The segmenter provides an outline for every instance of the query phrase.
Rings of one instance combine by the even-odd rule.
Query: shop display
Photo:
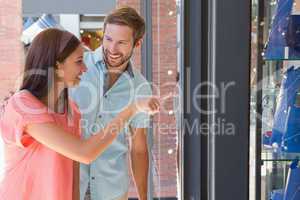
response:
[[[92,30],[81,30],[81,40],[85,46],[87,46],[89,49],[94,50],[101,46],[103,38],[103,30],[101,29],[99,30],[94,31]]]
[[[268,40],[265,46],[264,57],[267,60],[284,60],[282,59],[291,60],[295,60],[300,59],[300,17],[298,9],[295,5],[296,1],[292,0],[279,0],[277,4],[277,8],[274,17]]]
[[[288,175],[287,176],[286,185],[284,189],[276,189],[272,191],[270,196],[270,200],[296,200],[300,199],[300,169],[298,165],[299,161],[298,159],[294,159],[296,160],[292,161],[289,167]]]
[[[272,132],[272,137],[271,142],[273,147],[279,147],[281,151],[285,152],[300,153],[300,106],[296,104],[298,104],[300,100],[300,68],[292,66],[284,73],[281,85],[279,96],[277,102],[277,108],[274,117],[274,122]]]
[[[296,200],[300,199],[300,169],[298,165],[299,161],[298,159],[297,159],[293,161],[290,166],[288,175],[287,180],[286,186],[284,192],[284,196],[283,200]]]
[[[289,59],[300,59],[300,15],[290,15],[289,20],[287,21],[289,21],[287,29],[286,40],[289,51]]]
[[[43,30],[47,28],[58,28],[62,29],[62,28],[56,21],[51,14],[43,14],[37,21],[30,26],[25,29],[22,33],[21,37],[21,41],[23,42],[25,46],[30,44],[35,36]]]
[[[21,37],[21,41],[23,42],[24,46],[29,46],[35,36],[40,32],[45,29],[50,28],[55,28],[64,29],[55,19],[52,14],[43,14],[42,16],[38,17],[27,17],[23,18],[23,31]],[[81,29],[80,32],[80,38],[85,48],[89,50],[94,50],[101,46],[103,38],[103,32],[102,28],[93,28],[91,29]],[[59,15],[58,18],[59,20]]]
[[[32,17],[25,17],[23,20],[23,30],[25,30],[31,26],[35,21]]]
[[[283,190],[282,189],[280,190],[276,190],[272,191],[271,197],[270,200],[283,200]]]
[[[266,44],[266,49],[265,47],[264,55],[265,59],[270,60],[277,60],[286,59],[285,50],[287,46],[285,38],[286,32],[287,32],[288,22],[289,17],[292,10],[293,2],[293,0],[279,0],[277,6],[276,12],[272,23],[272,27],[270,31],[268,42]]]
[[[265,0],[262,4],[264,7],[264,15],[263,32],[268,34],[264,36],[264,45],[263,54],[264,61],[261,66],[256,67],[263,67],[262,74],[262,99],[258,100],[262,102],[262,109],[260,114],[262,115],[261,142],[261,155],[260,194],[262,200],[293,200],[300,199],[300,169],[298,165],[298,159],[300,156],[300,11],[300,0]],[[266,96],[269,96],[266,91],[274,91],[275,100],[271,99],[267,106],[265,102]],[[265,112],[271,113],[264,118]],[[272,107],[275,113],[272,114]]]

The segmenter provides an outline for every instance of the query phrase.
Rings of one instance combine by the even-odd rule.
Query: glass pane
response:
[[[251,124],[250,131],[251,135],[250,150],[250,199],[254,200],[257,192],[262,200],[275,199],[287,194],[289,187],[286,186],[289,182],[288,175],[293,162],[300,155],[297,132],[298,128],[298,100],[297,96],[300,86],[297,80],[300,77],[297,75],[299,63],[297,55],[298,51],[295,46],[298,42],[295,28],[295,24],[298,20],[298,7],[300,2],[292,0],[283,1],[279,0],[264,0],[260,1],[252,0],[252,34],[251,93]],[[260,173],[256,172],[256,165],[261,166]],[[256,110],[257,103],[261,105],[261,110]],[[260,184],[261,188],[255,188]],[[257,152],[257,148],[262,149]],[[260,141],[258,144],[257,136]]]
[[[251,37],[251,60],[250,85],[251,89],[250,100],[250,134],[249,158],[250,156],[249,163],[250,168],[249,171],[249,200],[255,200],[256,178],[255,180],[256,174],[256,120],[256,93],[257,69],[257,34],[258,15],[257,17],[258,9],[258,4],[257,0],[253,0],[252,3],[252,10]]]
[[[176,0],[156,0],[152,2],[152,11],[153,63],[153,72],[152,70],[153,84],[155,87],[155,94],[160,96],[162,100],[161,102],[162,106],[160,114],[154,117],[153,125],[154,137],[154,143],[155,177],[154,183],[155,187],[155,197],[160,198],[173,198],[177,196],[177,182],[178,164],[181,162],[178,160],[178,148],[179,128],[176,124],[180,124],[180,113],[178,101],[180,88],[179,83],[180,69],[178,63],[178,59],[177,52],[179,51],[177,38],[179,37],[178,32],[180,24],[177,23],[178,11]]]
[[[178,108],[179,106],[176,101],[179,97],[178,93],[179,87],[177,80],[179,73],[178,56],[179,48],[177,44],[179,36],[178,33],[180,26],[177,22],[180,16],[178,10],[180,1],[171,0],[163,1],[157,0],[152,2],[152,24],[146,24],[146,27],[151,25],[152,31],[152,84],[154,94],[160,96],[162,100],[162,108],[160,114],[154,117],[152,129],[153,139],[153,152],[152,156],[153,162],[153,197],[158,198],[177,198],[177,194],[179,185],[178,180],[178,146],[179,126],[175,125],[180,123],[179,116],[176,121],[176,115],[180,115]],[[138,10],[143,10],[145,5],[138,1],[118,1],[118,5],[127,5],[132,6]],[[141,57],[141,49],[134,54],[134,61],[140,69],[142,68]],[[131,180],[130,197],[137,197],[137,195],[133,180]],[[176,110],[173,106],[177,106]]]
[[[180,29],[182,25],[180,22],[181,13],[180,12],[180,0],[155,0],[150,2],[152,3],[152,23],[146,23],[146,32],[152,29],[152,52],[150,52],[152,60],[152,66],[148,66],[150,69],[152,77],[149,81],[152,85],[154,95],[158,95],[161,101],[161,112],[153,118],[151,129],[148,130],[148,134],[152,136],[150,143],[153,143],[151,158],[153,161],[151,167],[153,173],[150,178],[153,185],[149,184],[149,190],[153,192],[152,196],[155,198],[162,198],[179,199],[180,188],[181,186],[179,176],[180,176],[179,165],[181,164],[179,144],[181,144],[181,132],[180,128],[181,120],[181,105],[180,101],[182,89],[181,82],[183,81],[178,77],[183,77],[180,63],[181,53]],[[45,19],[49,26],[63,28],[71,32],[79,38],[84,45],[87,51],[93,51],[98,49],[102,45],[104,34],[104,20],[110,9],[103,13],[50,13],[45,14],[37,13],[23,13],[23,27],[22,40],[26,51],[29,46],[35,30],[28,31],[38,20]],[[117,0],[114,7],[127,6],[135,8],[143,16],[144,1],[136,0]],[[143,56],[142,48],[138,47],[133,53],[131,60],[135,69],[141,72],[145,71],[143,64]],[[138,198],[138,193],[133,176],[129,167],[130,181],[129,185],[128,198],[133,199]],[[130,161],[127,163],[130,167]]]

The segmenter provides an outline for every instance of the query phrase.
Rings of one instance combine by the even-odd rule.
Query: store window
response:
[[[135,51],[132,57],[133,66],[142,72],[149,71],[151,79],[149,81],[152,85],[154,94],[162,98],[162,106],[160,114],[153,118],[151,128],[148,132],[151,132],[151,167],[152,173],[150,179],[149,189],[153,198],[179,199],[181,185],[179,167],[182,163],[180,159],[182,150],[177,147],[182,144],[180,127],[181,121],[181,105],[180,100],[182,97],[181,72],[180,60],[182,47],[180,38],[181,36],[179,31],[182,25],[180,22],[180,0],[159,0],[152,1],[150,11],[152,14],[150,23],[146,22],[146,31],[151,30],[152,40],[150,41],[151,49],[151,66],[144,66],[143,61],[146,56],[141,47]],[[29,45],[33,34],[46,27],[57,27],[65,29],[76,35],[82,42],[87,50],[95,50],[102,45],[104,19],[109,11],[99,14],[83,13],[52,13],[48,14],[32,13],[23,15],[23,29],[22,40],[25,47]],[[134,8],[143,15],[146,3],[139,0],[124,1],[126,0],[117,0],[116,7],[124,5],[130,6]],[[129,199],[136,199],[138,195],[132,176],[131,178],[129,193]]]
[[[299,98],[300,80],[299,71],[300,61],[298,45],[299,45],[299,20],[300,2],[297,0],[252,0],[252,38],[251,45],[252,49],[251,64],[251,107],[250,148],[250,199],[274,200],[281,199],[300,199],[300,192],[296,189],[300,184],[300,172],[298,161],[300,154],[299,121],[300,123],[299,106]]]
[[[82,15],[81,15],[80,18],[80,37],[82,42],[91,50],[95,50],[102,45],[103,35],[103,28],[104,20],[105,16]]]
[[[22,40],[25,45],[29,44],[32,41],[29,41],[35,34],[44,28],[51,27],[57,27],[65,29],[71,32],[80,38],[80,39],[87,49],[94,50],[101,46],[103,38],[103,27],[105,15],[89,15],[67,14],[43,14],[41,15],[23,15],[23,27]]]
[[[179,124],[181,123],[180,112],[180,104],[179,102],[181,89],[180,78],[181,69],[179,63],[180,55],[180,36],[179,32],[181,24],[179,22],[180,1],[172,0],[158,0],[156,1],[151,1],[151,24],[146,24],[146,29],[152,30],[151,35],[152,39],[151,43],[152,49],[151,54],[151,59],[152,66],[150,70],[150,75],[153,88],[154,94],[161,97],[162,111],[160,114],[154,117],[151,131],[153,136],[152,140],[153,178],[153,198],[161,199],[180,199],[180,190],[181,186],[178,167],[181,163],[178,147],[181,143],[180,131]],[[119,0],[118,5],[130,5],[141,11],[141,14],[146,14],[145,7],[146,1],[131,1]],[[142,54],[142,49],[134,54],[134,61],[138,68],[139,66],[142,72],[145,72],[142,59],[146,59]],[[130,193],[132,198],[138,197],[132,181]],[[144,38],[144,43],[146,42],[146,38]]]

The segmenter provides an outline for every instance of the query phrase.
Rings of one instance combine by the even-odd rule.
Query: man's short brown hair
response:
[[[113,11],[105,18],[104,23],[104,31],[105,33],[106,26],[107,24],[111,24],[122,25],[130,27],[133,31],[134,44],[136,44],[136,42],[142,38],[145,32],[145,22],[143,18],[139,15],[135,9],[127,6],[125,6],[117,9]]]

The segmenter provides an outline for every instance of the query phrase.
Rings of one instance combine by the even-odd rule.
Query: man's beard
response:
[[[119,54],[117,55],[121,55],[121,59],[120,62],[116,63],[112,63],[109,61],[109,57],[108,53],[109,54],[108,50],[107,50],[103,48],[103,55],[104,61],[106,64],[107,65],[112,68],[117,68],[121,66],[128,61],[129,61],[132,56],[133,52],[133,48],[131,51],[127,56],[123,56],[123,54]]]

